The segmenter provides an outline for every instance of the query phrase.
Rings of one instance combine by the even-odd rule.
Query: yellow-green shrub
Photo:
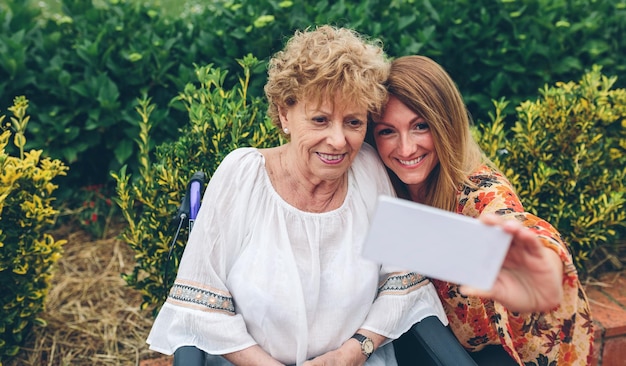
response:
[[[512,129],[507,129],[502,113],[507,102],[503,100],[495,103],[496,111],[491,116],[491,122],[476,130],[481,146],[512,181],[527,209],[546,219],[558,228],[571,247],[578,267],[585,270],[584,264],[593,248],[614,244],[618,238],[626,236],[626,89],[611,89],[617,78],[602,75],[600,67],[595,67],[578,82],[560,82],[552,87],[546,86],[540,90],[540,98],[534,101],[525,101],[516,108],[516,121]]]
[[[231,90],[224,87],[226,72],[214,68],[210,65],[196,68],[197,84],[189,83],[174,101],[182,104],[189,114],[189,123],[179,131],[179,139],[157,146],[153,161],[150,155],[150,114],[154,107],[144,98],[137,110],[141,116],[139,142],[139,176],[132,178],[123,167],[120,172],[112,174],[117,183],[117,202],[128,225],[121,237],[135,251],[136,265],[132,273],[123,275],[129,286],[140,290],[143,295],[142,308],[151,307],[155,310],[162,304],[173,281],[186,239],[187,230],[183,229],[174,249],[171,261],[167,261],[168,251],[176,229],[172,222],[186,189],[187,182],[196,171],[201,171],[210,177],[224,157],[234,149],[245,146],[264,147],[276,145],[281,142],[279,133],[265,115],[266,103],[260,97],[250,97],[247,92],[250,79],[250,71],[258,62],[254,57],[248,56],[238,61],[243,68],[244,76]],[[164,278],[165,270],[169,275],[166,285]]]
[[[56,240],[48,233],[57,211],[52,204],[54,199],[52,195],[57,186],[51,182],[56,176],[65,175],[67,167],[58,160],[42,158],[42,150],[23,151],[26,141],[24,134],[29,118],[26,114],[28,103],[25,97],[17,97],[9,109],[13,114],[10,124],[2,125],[0,140],[0,286],[0,312],[0,360],[5,360],[18,352],[25,336],[33,324],[45,324],[38,316],[44,309],[44,302],[49,289],[52,272],[55,264],[61,256],[64,240]],[[11,156],[7,151],[11,139],[18,156]],[[5,115],[0,117],[0,124],[4,123]]]

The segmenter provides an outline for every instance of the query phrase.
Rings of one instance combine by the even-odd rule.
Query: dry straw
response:
[[[122,228],[118,225],[108,231],[105,239],[93,241],[87,233],[71,227],[62,227],[54,233],[55,239],[68,239],[63,257],[59,262],[59,269],[55,272],[52,287],[46,301],[46,311],[41,316],[49,324],[45,327],[35,327],[24,349],[8,365],[12,366],[103,365],[138,365],[141,360],[157,356],[154,352],[148,351],[145,341],[152,322],[148,311],[140,311],[141,296],[138,292],[126,286],[120,275],[123,272],[131,272],[134,264],[132,252],[121,240],[115,238]]]

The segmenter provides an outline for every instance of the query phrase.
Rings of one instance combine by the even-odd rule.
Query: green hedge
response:
[[[350,26],[365,34],[382,39],[390,56],[418,53],[434,58],[445,67],[457,82],[476,121],[485,121],[493,99],[505,97],[514,105],[533,97],[542,85],[560,80],[575,80],[594,64],[602,65],[607,75],[621,75],[626,69],[626,1],[622,0],[382,0],[297,2],[272,0],[208,1],[186,10],[178,17],[167,16],[151,5],[142,5],[140,0],[103,0],[98,7],[85,0],[62,0],[62,16],[48,16],[21,0],[6,0],[0,9],[0,104],[5,104],[16,95],[26,95],[31,101],[34,118],[29,143],[70,164],[69,183],[85,185],[106,182],[108,171],[129,163],[129,171],[136,171],[137,148],[132,141],[139,129],[134,113],[138,96],[147,95],[160,107],[152,113],[154,144],[176,139],[178,127],[185,124],[187,117],[179,106],[167,104],[186,83],[192,80],[193,64],[212,64],[224,70],[239,70],[235,61],[252,52],[261,62],[252,70],[251,95],[262,96],[266,61],[296,29],[323,23]],[[238,75],[230,74],[224,84],[234,86]]]
[[[76,186],[102,183],[108,179],[108,171],[128,161],[137,152],[133,139],[138,129],[135,115],[136,99],[145,93],[164,107],[193,75],[193,63],[199,55],[190,50],[181,27],[160,16],[153,9],[121,1],[102,8],[92,6],[91,1],[63,0],[64,16],[53,21],[45,18],[22,0],[8,0],[10,11],[0,11],[0,16],[5,20],[0,38],[0,103],[19,94],[27,95],[31,101],[33,118],[29,130],[29,147],[45,147],[46,152],[67,162],[73,168],[67,184]],[[178,127],[184,122],[185,114],[175,109],[162,108],[153,114],[155,139],[165,140],[174,138]]]

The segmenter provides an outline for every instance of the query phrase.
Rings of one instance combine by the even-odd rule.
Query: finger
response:
[[[523,249],[524,250],[531,250],[525,247],[532,244],[534,249],[534,239],[535,234],[524,226],[518,221],[514,219],[505,219],[501,216],[491,213],[484,213],[479,218],[483,224],[494,226],[498,226],[505,232],[512,235],[512,239],[511,246],[517,247],[517,250]]]
[[[513,235],[512,242],[512,246],[516,247],[520,250],[523,250],[534,255],[540,254],[541,249],[542,250],[543,246],[536,233],[520,224],[521,223],[514,223],[518,225],[515,225],[506,223],[503,227],[505,231],[509,232]]]
[[[491,226],[501,224],[503,220],[502,217],[493,213],[484,213],[479,216],[479,220],[483,223]]]
[[[492,298],[493,294],[492,291],[487,291],[479,289],[470,286],[464,285],[462,285],[458,288],[462,295],[466,296],[477,297],[488,298]]]
[[[519,221],[511,218],[506,218],[506,219],[499,215],[492,213],[484,213],[479,216],[479,220],[483,223],[487,225],[494,226],[501,226],[505,231],[513,234],[521,229],[525,228]]]
[[[542,246],[537,237],[536,233],[526,227],[516,220],[504,220],[501,225],[501,228],[506,232],[512,235],[511,247],[516,248],[516,250],[521,250],[536,253]]]

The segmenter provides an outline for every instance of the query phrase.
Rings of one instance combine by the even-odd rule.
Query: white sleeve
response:
[[[440,300],[433,285],[428,278],[413,272],[390,272],[382,268],[381,273],[382,284],[379,288],[378,294],[362,327],[363,328],[385,336],[390,339],[395,339],[410,329],[412,325],[429,316],[437,316],[444,325],[448,325],[448,320]]]
[[[193,345],[211,354],[222,354],[237,351],[256,344],[254,340],[248,333],[242,316],[236,313],[231,294],[225,284],[229,270],[241,249],[242,237],[245,233],[244,219],[232,220],[233,215],[241,214],[233,211],[238,205],[234,201],[247,200],[254,188],[256,160],[252,149],[239,149],[228,155],[215,172],[207,186],[199,212],[182,257],[176,279],[166,302],[161,309],[153,325],[147,341],[152,349],[169,355],[182,346]]]

